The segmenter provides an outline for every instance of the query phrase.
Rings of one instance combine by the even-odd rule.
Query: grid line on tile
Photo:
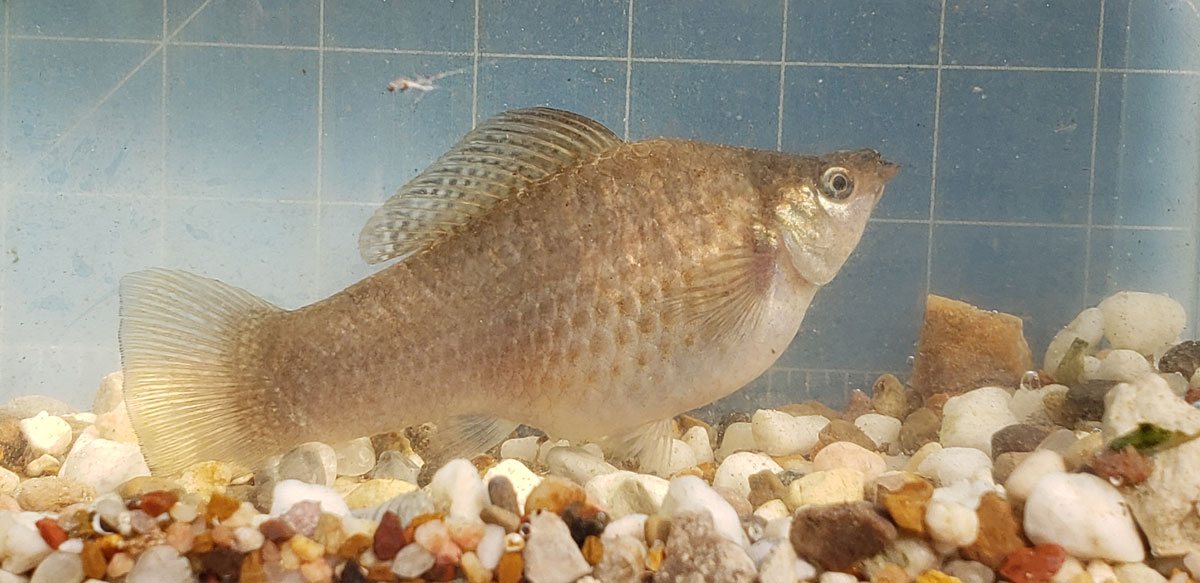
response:
[[[627,7],[627,28],[626,51],[624,62],[625,68],[624,107],[623,126],[623,139],[628,141],[630,137],[631,92],[633,53],[634,0],[628,0]]]
[[[932,136],[930,190],[925,275],[923,295],[928,295],[932,289],[932,277],[936,200],[937,170],[940,129],[941,97],[942,85],[946,8],[946,0],[942,0],[940,6],[937,47],[937,57],[935,73],[934,108],[932,127]]]
[[[168,48],[165,41],[169,36],[168,0],[162,0],[162,48],[160,52],[161,59],[160,114],[159,185],[158,195],[166,194],[167,190],[167,147],[169,136],[167,114],[168,90]],[[167,243],[166,229],[167,219],[166,203],[159,202],[158,217],[159,222],[157,251],[160,257],[166,257]]]
[[[777,118],[776,151],[782,151],[782,145],[784,121],[785,86],[785,77],[787,57],[788,25],[788,20],[789,0],[783,0],[783,8],[781,34],[781,44],[779,68],[779,98]]]
[[[1102,75],[1105,14],[1105,0],[1099,0],[1099,6],[1098,31],[1092,107],[1093,107],[1092,117],[1088,175],[1088,187],[1086,207],[1086,227],[1084,239],[1084,253],[1080,305],[1086,305],[1090,286],[1092,227],[1093,227],[1097,153],[1101,83]]]
[[[472,84],[471,111],[472,127],[478,123],[478,96],[479,74],[480,48],[479,44],[480,30],[480,0],[474,0],[473,9],[473,48],[470,54],[472,61]]]
[[[316,203],[314,228],[315,249],[322,250],[323,230],[323,201],[324,119],[325,45],[325,0],[318,0],[318,32],[317,94],[316,161],[315,196]],[[311,284],[310,297],[317,298],[322,287],[324,276],[322,266],[322,261],[314,261],[312,269],[314,274]]]

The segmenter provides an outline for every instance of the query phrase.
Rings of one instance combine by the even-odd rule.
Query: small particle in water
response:
[[[18,249],[14,247],[9,249],[9,254],[11,257],[11,264],[15,264],[19,263],[20,258],[19,257]]]
[[[1067,122],[1061,122],[1053,128],[1053,132],[1056,133],[1072,132],[1077,129],[1077,124],[1074,120]]]

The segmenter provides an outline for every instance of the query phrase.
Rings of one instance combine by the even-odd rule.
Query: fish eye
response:
[[[823,194],[832,199],[841,200],[850,196],[853,191],[853,182],[848,172],[843,167],[830,167],[822,175],[822,187]]]

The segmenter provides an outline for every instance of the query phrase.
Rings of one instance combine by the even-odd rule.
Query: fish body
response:
[[[181,272],[155,270],[128,275],[122,286],[122,352],[129,412],[152,470],[171,473],[203,459],[220,459],[248,466],[311,439],[333,442],[442,419],[444,449],[456,453],[487,448],[523,422],[559,437],[605,442],[620,453],[638,457],[646,469],[661,467],[669,447],[669,418],[731,393],[766,370],[787,347],[817,289],[832,278],[855,245],[894,167],[866,149],[816,158],[665,138],[625,144],[597,123],[574,114],[541,108],[508,112],[484,123],[387,203],[364,229],[360,247],[368,261],[401,260],[326,300],[292,311],[280,310],[234,287]]]

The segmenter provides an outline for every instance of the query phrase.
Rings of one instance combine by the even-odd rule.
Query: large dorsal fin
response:
[[[394,258],[405,258],[423,250],[442,238],[455,234],[498,202],[518,192],[527,184],[559,171],[580,159],[609,149],[621,143],[620,138],[598,122],[572,112],[540,107],[503,112],[480,124],[418,176],[405,185],[372,216],[360,235],[359,247],[362,257],[369,263],[378,263]]]

